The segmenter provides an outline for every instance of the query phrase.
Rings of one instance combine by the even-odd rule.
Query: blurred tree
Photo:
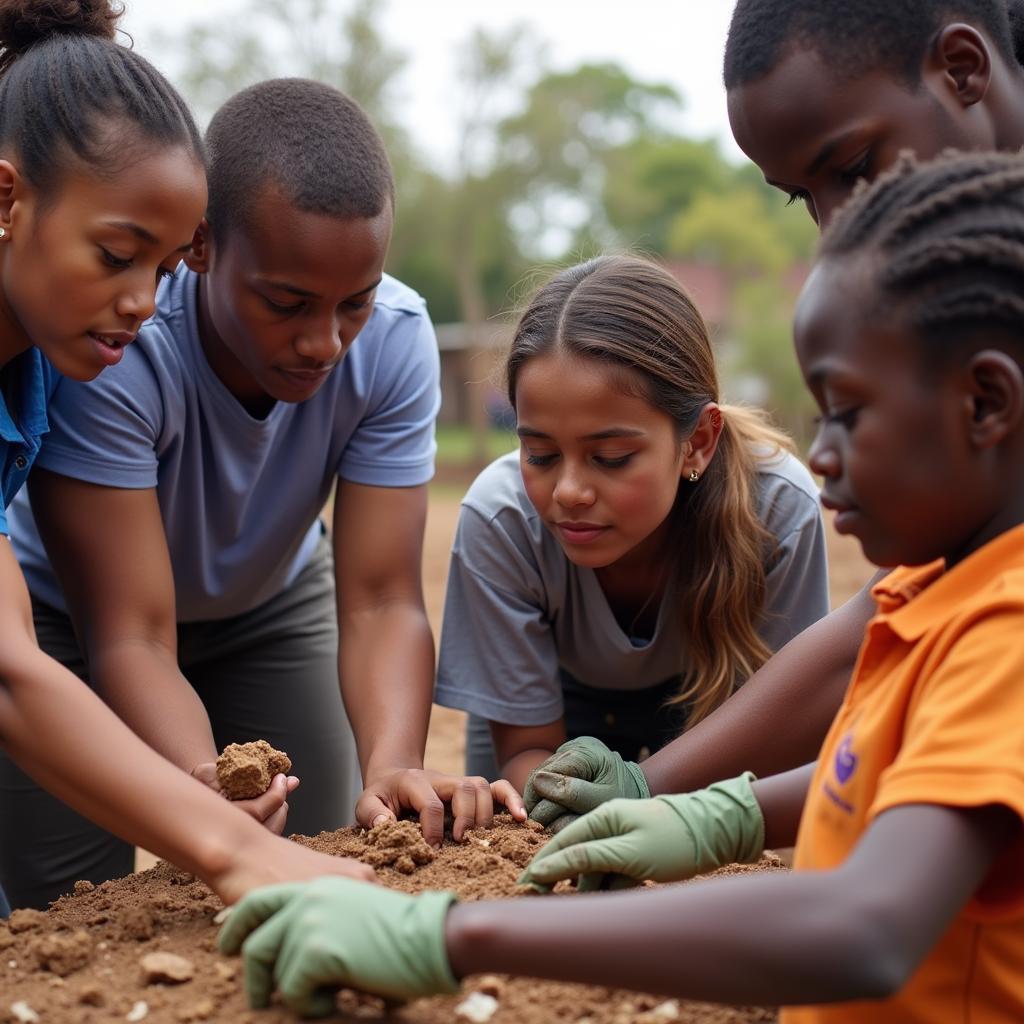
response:
[[[785,239],[774,222],[766,215],[759,197],[748,189],[735,189],[723,193],[705,192],[698,194],[690,205],[673,220],[669,228],[666,249],[668,255],[689,258],[726,268],[736,281],[743,275],[765,273],[777,276],[793,261]]]
[[[768,409],[778,423],[790,432],[803,451],[810,440],[810,425],[814,412],[814,403],[803,381],[792,344],[792,318],[795,296],[780,285],[776,278],[746,279],[734,291],[735,319],[733,326],[735,349],[728,370],[741,379],[755,382],[755,393],[745,396]]]
[[[384,8],[380,0],[351,0],[341,4],[336,0],[252,0],[230,17],[189,25],[181,34],[162,33],[160,48],[180,55],[175,80],[204,123],[231,96],[244,87],[268,78],[292,75],[312,78],[334,86],[352,96],[363,106],[382,132],[397,170],[408,160],[410,144],[406,130],[394,118],[394,89],[409,57],[388,45],[378,25]]]
[[[681,138],[652,138],[645,136],[610,151],[605,158],[606,177],[603,193],[603,204],[607,220],[622,242],[661,252],[667,252],[669,225],[701,195],[721,195],[735,185],[736,169],[724,160],[715,142],[708,140],[699,141]]]
[[[549,72],[538,77],[526,93],[524,108],[500,124],[501,160],[518,189],[514,212],[520,226],[521,246],[536,259],[550,254],[553,234],[578,240],[581,231],[604,246],[616,240],[605,210],[604,193],[610,155],[643,139],[650,143],[671,137],[671,125],[682,109],[682,98],[671,85],[638,81],[616,63],[585,64],[573,70]]]
[[[459,54],[458,67],[461,101],[458,111],[458,135],[448,240],[448,265],[458,294],[460,319],[467,333],[467,364],[474,379],[467,381],[471,425],[473,429],[473,461],[479,469],[489,460],[487,399],[493,354],[486,343],[485,325],[488,317],[504,305],[505,297],[497,298],[494,287],[507,289],[524,265],[510,232],[509,210],[517,191],[513,173],[501,159],[500,130],[511,98],[514,103],[525,69],[540,64],[544,58],[534,37],[520,25],[500,33],[474,30]]]

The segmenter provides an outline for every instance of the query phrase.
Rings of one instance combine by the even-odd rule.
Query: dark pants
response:
[[[255,610],[230,619],[182,624],[178,628],[179,665],[207,708],[218,750],[230,743],[264,739],[289,754],[302,785],[289,797],[288,833],[313,834],[351,824],[361,784],[353,737],[341,702],[337,671],[337,632],[332,559],[326,539],[290,588]],[[134,848],[82,817],[42,789],[5,756],[0,758],[0,880],[13,907],[44,907],[84,878],[96,883],[132,872]],[[40,647],[87,681],[87,674],[67,615],[35,602],[33,610]],[[181,820],[179,828],[188,829],[191,823]]]
[[[686,722],[687,710],[686,705],[666,705],[667,701],[679,691],[681,681],[673,679],[653,687],[636,690],[611,690],[588,687],[563,673],[562,683],[566,729],[569,739],[585,736],[597,737],[627,760],[638,761],[670,742],[682,732]],[[467,724],[466,745],[466,772],[471,775],[480,775],[493,781],[501,775],[495,756],[488,721],[471,714]]]

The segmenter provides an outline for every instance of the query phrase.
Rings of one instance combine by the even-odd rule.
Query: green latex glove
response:
[[[545,892],[558,880],[579,876],[579,890],[632,886],[646,879],[664,882],[683,880],[731,863],[749,863],[758,859],[764,847],[764,820],[751,787],[754,775],[749,773],[691,793],[643,800],[612,800],[567,826],[537,853],[518,881]]]
[[[643,799],[650,797],[650,791],[640,766],[623,758],[595,737],[581,737],[560,745],[556,752],[533,771],[528,778],[523,794],[529,817],[557,831],[579,815],[590,811],[607,801],[616,798]]]
[[[236,905],[219,934],[219,949],[226,954],[243,952],[247,995],[253,1008],[266,1007],[275,986],[287,1006],[303,1016],[324,1016],[335,1012],[335,988],[346,986],[389,997],[404,999],[458,991],[459,983],[452,975],[444,940],[445,918],[456,895],[444,892],[429,892],[413,896],[342,877],[325,877],[309,882],[279,884],[254,890]]]

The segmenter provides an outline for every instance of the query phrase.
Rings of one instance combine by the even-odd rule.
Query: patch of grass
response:
[[[472,429],[468,426],[457,424],[438,424],[436,431],[438,465],[463,465],[472,462],[474,457],[474,438]],[[490,429],[487,435],[487,462],[518,448],[518,439],[514,433],[499,429]]]

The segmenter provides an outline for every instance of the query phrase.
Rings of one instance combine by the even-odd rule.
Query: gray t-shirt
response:
[[[593,570],[570,562],[526,496],[516,451],[495,461],[478,476],[463,501],[452,554],[443,621],[435,702],[508,725],[535,726],[553,722],[564,714],[560,671],[593,688],[625,690],[649,688],[679,675],[685,653],[674,600],[663,601],[653,636],[646,643],[630,639],[617,622]],[[827,562],[817,488],[805,467],[792,455],[778,454],[761,461],[758,515],[779,544],[768,561],[766,606],[758,632],[773,652],[828,612]]]

